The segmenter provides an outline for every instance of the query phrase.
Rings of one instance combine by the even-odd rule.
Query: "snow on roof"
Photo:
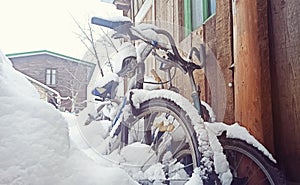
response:
[[[22,57],[33,56],[43,54],[45,54],[60,58],[70,61],[75,62],[86,65],[90,66],[94,68],[95,66],[95,64],[93,63],[78,59],[68,56],[54,52],[46,50],[39,50],[35,51],[24,52],[8,54],[6,56],[9,58],[15,58]]]
[[[35,84],[36,84],[44,89],[46,89],[46,90],[51,92],[55,94],[59,97],[61,97],[60,93],[52,88],[34,79],[23,73],[20,74],[23,74],[25,78],[29,80],[31,82]]]

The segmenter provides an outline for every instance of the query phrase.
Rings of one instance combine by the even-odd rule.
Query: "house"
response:
[[[59,104],[60,109],[72,112],[81,110],[86,106],[87,94],[87,87],[88,85],[95,67],[95,64],[46,50],[39,50],[41,51],[36,51],[20,53],[8,54],[8,58],[12,61],[14,68],[27,76],[27,79],[33,83],[40,93],[42,98],[55,105]]]
[[[297,172],[300,167],[300,129],[299,125],[300,105],[300,46],[300,1],[272,0],[191,0],[170,0],[166,1],[150,0],[115,0],[114,2],[120,9],[124,9],[123,13],[137,23],[144,22],[152,23],[169,31],[174,37],[180,48],[189,48],[193,46],[198,46],[202,41],[206,46],[207,65],[204,71],[196,73],[196,79],[202,90],[202,98],[211,104],[216,113],[218,121],[223,121],[229,124],[238,122],[244,126],[275,155],[281,168],[285,171],[288,181],[300,183],[300,177]],[[176,85],[181,89],[181,93],[187,97],[188,91],[184,81],[184,76],[179,76],[176,80]],[[156,68],[155,64],[148,66],[148,68]],[[183,50],[182,55],[187,53]]]

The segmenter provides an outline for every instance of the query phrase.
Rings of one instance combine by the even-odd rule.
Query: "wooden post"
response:
[[[233,31],[234,47],[235,79],[234,83],[235,89],[235,120],[244,126],[261,142],[272,152],[273,150],[273,132],[272,121],[271,98],[270,72],[269,63],[268,23],[267,15],[267,0],[233,0]]]
[[[273,117],[274,121],[275,149],[279,163],[283,166],[287,179],[294,182],[300,183],[299,168],[300,170],[300,59],[300,0],[294,0],[286,1],[280,0],[270,0],[270,17],[269,21],[270,29],[270,47],[272,87]]]

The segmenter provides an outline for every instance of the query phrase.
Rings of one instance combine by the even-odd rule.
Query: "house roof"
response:
[[[38,50],[36,51],[24,52],[8,54],[6,56],[9,58],[13,58],[22,57],[38,55],[42,54],[46,54],[60,58],[70,61],[76,62],[82,64],[90,66],[94,68],[96,64],[82,60],[78,59],[68,56],[54,52],[46,50]]]

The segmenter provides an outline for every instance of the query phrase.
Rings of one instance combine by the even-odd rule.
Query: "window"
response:
[[[215,14],[216,10],[216,0],[184,0],[184,18],[185,36],[186,36],[194,30],[201,26],[211,15]]]
[[[49,85],[55,85],[56,83],[56,69],[46,69],[46,84]]]
[[[203,0],[203,22],[205,22],[208,18],[214,14],[215,14],[216,10],[216,0]]]

